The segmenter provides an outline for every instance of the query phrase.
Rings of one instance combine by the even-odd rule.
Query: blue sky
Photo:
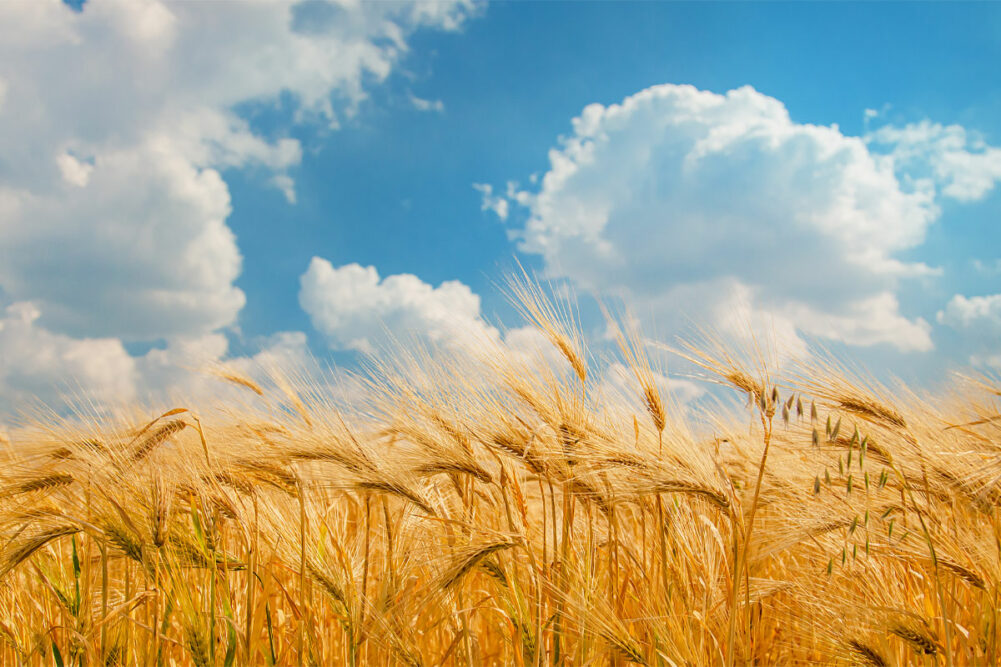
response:
[[[345,4],[313,0],[270,4],[89,1],[73,8],[54,1],[3,4],[0,16],[0,138],[9,149],[0,166],[0,383],[0,403],[10,410],[35,394],[51,401],[70,383],[109,400],[192,389],[187,366],[195,359],[251,365],[274,355],[315,356],[349,366],[379,346],[384,326],[448,345],[474,335],[517,342],[494,327],[519,325],[496,286],[517,261],[582,293],[585,327],[600,347],[602,328],[587,295],[622,297],[656,336],[669,339],[699,323],[739,337],[749,327],[769,330],[796,354],[815,341],[886,373],[926,382],[967,363],[991,373],[1001,366],[1001,149],[1001,7],[991,3],[474,3],[470,2]]]
[[[487,299],[497,298],[491,284],[516,252],[493,217],[479,212],[479,197],[470,182],[503,183],[546,171],[546,153],[587,103],[612,104],[653,84],[684,83],[720,93],[746,84],[783,102],[797,122],[839,125],[847,135],[864,133],[864,109],[891,105],[890,118],[965,124],[997,143],[1001,138],[1001,76],[992,64],[1001,60],[1001,12],[989,5],[970,6],[883,4],[797,4],[549,3],[496,3],[459,33],[421,32],[412,41],[412,53],[397,76],[376,91],[360,116],[341,131],[317,138],[308,128],[290,129],[318,152],[306,157],[297,175],[301,204],[290,209],[275,192],[261,192],[259,183],[232,176],[235,210],[230,223],[247,242],[240,245],[248,260],[240,285],[270,302],[257,313],[252,296],[241,320],[246,331],[268,334],[276,311],[289,319],[303,316],[284,290],[273,289],[272,237],[258,234],[262,253],[254,258],[255,232],[279,220],[296,230],[278,242],[289,246],[275,258],[291,284],[311,256],[318,253],[338,263],[374,264],[384,273],[414,273],[433,284],[458,277]],[[990,252],[983,242],[1001,235],[996,224],[999,203],[995,199],[977,207],[955,206],[914,256],[937,263],[954,262],[967,281],[978,281],[967,260]],[[444,114],[420,113],[406,101],[408,92],[445,102]],[[529,256],[521,261],[540,268]]]

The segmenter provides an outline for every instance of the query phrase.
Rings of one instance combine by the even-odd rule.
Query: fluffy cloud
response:
[[[975,365],[986,365],[1001,369],[1001,294],[968,297],[957,293],[948,303],[944,309],[938,312],[936,318],[938,322],[959,332],[965,340],[965,347],[974,351],[970,358],[970,362]]]
[[[889,149],[897,168],[912,179],[927,179],[933,181],[945,196],[964,202],[970,202],[984,198],[1001,178],[1001,148],[989,146],[982,138],[957,125],[944,126],[927,120],[902,127],[888,125],[868,134],[865,140],[875,147]]]
[[[472,0],[378,3],[305,1],[172,3],[161,0],[90,0],[77,12],[59,0],[0,4],[0,205],[0,303],[31,302],[31,316],[8,314],[0,355],[4,360],[0,391],[36,391],[46,375],[46,359],[86,357],[81,349],[99,349],[111,368],[122,370],[128,360],[118,339],[130,341],[218,341],[219,329],[234,323],[245,297],[234,285],[242,266],[236,239],[227,225],[231,199],[221,172],[254,166],[293,203],[296,195],[291,171],[301,160],[302,149],[296,140],[259,134],[235,112],[236,107],[291,100],[296,122],[312,121],[334,126],[357,110],[368,85],[384,80],[407,49],[408,35],[423,27],[454,31],[478,8]],[[48,356],[39,352],[36,379],[28,382],[32,367],[7,363],[20,339],[9,331],[39,331],[39,349],[55,350]],[[68,370],[94,379],[94,386],[117,386],[82,367]],[[152,359],[133,360],[133,373],[156,372]]]
[[[614,362],[603,369],[601,388],[604,393],[616,397],[620,397],[636,407],[639,414],[643,414],[645,410],[642,390],[632,370],[622,363]],[[654,372],[652,376],[662,400],[666,402],[668,409],[678,406],[684,406],[707,393],[704,387],[692,381],[669,377],[661,373]]]
[[[50,332],[38,325],[40,310],[31,302],[18,302],[6,307],[0,319],[0,347],[4,359],[0,366],[0,407],[27,407],[22,401],[27,394],[54,403],[60,395],[72,395],[78,392],[86,393],[94,402],[128,400],[134,397],[136,375],[134,362],[119,340],[111,338],[97,339],[76,339]]]
[[[318,371],[309,352],[306,337],[302,332],[278,332],[254,344],[257,353],[247,356],[231,356],[226,336],[211,334],[199,337],[173,340],[164,349],[154,349],[135,360],[139,380],[137,390],[140,399],[149,402],[191,401],[195,404],[206,404],[240,396],[248,398],[243,389],[224,383],[215,371],[225,369],[253,379],[262,385],[267,385],[271,369],[283,369],[314,374]]]
[[[454,29],[474,8],[469,2],[405,3],[334,3],[321,1],[258,3],[167,3],[156,0],[91,0],[77,13],[58,0],[0,4],[0,80],[5,81],[0,121],[0,206],[4,215],[0,228],[0,285],[13,298],[38,302],[47,325],[74,335],[121,336],[128,339],[203,334],[233,321],[245,298],[232,284],[241,269],[238,248],[226,224],[230,196],[218,170],[256,165],[276,173],[272,182],[294,201],[294,185],[286,171],[300,161],[301,147],[292,139],[268,140],[257,135],[232,111],[237,104],[266,102],[286,93],[296,100],[299,115],[336,123],[338,113],[349,113],[365,95],[363,81],[384,79],[406,48],[406,35],[422,26]]]
[[[243,305],[245,295],[232,284],[239,274],[241,260],[234,236],[225,221],[231,209],[228,189],[217,171],[199,168],[180,155],[166,138],[143,145],[101,153],[90,170],[70,169],[77,181],[64,184],[43,196],[26,190],[15,195],[0,226],[0,285],[17,299],[30,299],[39,305],[47,326],[77,336],[115,336],[130,340],[201,334],[231,323]],[[82,174],[89,174],[82,188]]]
[[[494,194],[493,188],[490,184],[474,183],[472,187],[481,194],[481,211],[491,211],[495,214],[502,220],[506,220],[509,213],[509,205],[508,201],[505,197]]]
[[[944,310],[938,313],[937,320],[941,323],[957,328],[968,328],[985,324],[993,325],[994,329],[991,333],[1001,337],[1001,293],[996,295],[968,297],[961,295],[955,295],[949,302]]]
[[[316,370],[308,351],[305,334],[298,332],[279,332],[256,344],[257,353],[250,356],[229,357],[229,346],[225,336],[218,334],[173,339],[162,349],[153,349],[141,356],[131,356],[118,338],[75,338],[52,332],[39,324],[40,309],[32,302],[18,302],[6,307],[0,316],[0,348],[4,355],[0,370],[0,416],[33,406],[37,400],[57,409],[65,404],[81,404],[97,409],[124,404],[137,399],[146,403],[160,403],[180,400],[209,402],[226,394],[226,387],[212,371],[224,365],[266,383],[268,370],[273,367]]]
[[[625,294],[640,312],[653,313],[660,331],[691,320],[725,326],[743,311],[746,319],[730,327],[737,330],[763,320],[795,346],[800,332],[859,345],[888,343],[906,351],[931,348],[927,322],[902,316],[894,292],[901,278],[933,272],[927,266],[899,261],[894,254],[920,244],[928,226],[939,215],[933,183],[900,184],[892,156],[872,154],[862,139],[843,135],[837,128],[794,123],[782,103],[745,86],[721,95],[685,86],[660,84],[610,106],[590,105],[573,121],[573,132],[549,152],[550,167],[535,192],[519,191],[512,199],[527,208],[528,220],[516,235],[523,251],[542,255],[549,276],[566,277],[583,289]]]
[[[460,281],[447,281],[435,288],[411,274],[400,274],[381,278],[375,268],[351,264],[336,268],[326,259],[314,257],[305,273],[301,276],[300,305],[309,316],[315,329],[324,335],[333,348],[371,353],[387,343],[388,335],[404,341],[413,336],[424,338],[437,345],[464,347],[499,340],[499,331],[484,322],[480,313],[480,298]]]

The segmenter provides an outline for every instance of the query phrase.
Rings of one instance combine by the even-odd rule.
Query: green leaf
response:
[[[236,634],[231,624],[229,625],[228,630],[227,648],[224,660],[224,667],[230,667],[234,664],[236,652],[237,641]]]
[[[277,657],[275,653],[273,630],[269,603],[265,603],[265,608],[266,624],[268,633],[270,654],[268,664],[271,665],[275,665],[277,661]]]
[[[193,504],[191,508],[191,514],[193,527],[200,546],[202,547],[203,551],[207,551],[207,545],[204,533],[202,529],[196,506]]]
[[[79,580],[81,573],[81,565],[79,560],[76,540],[76,536],[74,535],[71,540],[72,550],[72,558],[74,577]]]
[[[71,542],[72,548],[72,560],[74,576],[74,597],[73,606],[71,610],[74,616],[78,616],[82,604],[80,587],[81,569],[80,561],[78,555],[76,540],[76,536],[74,535]]]

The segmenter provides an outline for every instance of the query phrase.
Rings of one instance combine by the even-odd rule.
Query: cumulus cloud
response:
[[[944,309],[938,312],[936,318],[938,322],[955,330],[964,338],[965,347],[973,351],[969,360],[973,365],[985,365],[1001,369],[1001,294],[968,297],[958,294],[953,296]]]
[[[174,400],[210,401],[224,395],[226,387],[212,371],[223,365],[265,382],[269,367],[317,370],[309,353],[305,334],[298,332],[279,332],[255,343],[253,355],[231,357],[227,337],[218,333],[170,339],[164,348],[155,348],[140,356],[131,356],[118,338],[76,338],[52,332],[39,323],[41,310],[32,302],[15,302],[0,312],[0,348],[3,352],[3,361],[0,365],[0,414],[9,414],[41,402],[55,408],[79,402],[96,409],[121,405],[136,400],[154,404]]]
[[[301,276],[300,305],[308,315],[315,329],[325,336],[333,348],[373,353],[387,342],[389,336],[402,340],[416,336],[438,345],[461,348],[499,340],[499,331],[483,321],[480,312],[480,298],[460,281],[447,281],[434,288],[413,274],[398,274],[381,278],[375,268],[351,264],[335,267],[325,259],[314,257],[305,273]]]
[[[967,297],[963,295],[954,295],[944,310],[938,312],[937,318],[938,322],[957,328],[969,328],[983,324],[989,324],[994,326],[992,333],[1001,336],[1001,293],[996,295]]]
[[[125,364],[120,341],[208,341],[234,322],[246,298],[234,283],[241,270],[241,254],[227,222],[231,200],[222,172],[254,166],[294,204],[293,171],[303,156],[299,141],[281,136],[262,136],[234,111],[239,107],[291,100],[296,122],[312,121],[334,126],[357,111],[369,85],[384,80],[408,49],[408,37],[420,28],[455,30],[478,9],[472,0],[378,3],[279,0],[261,3],[172,3],[161,0],[90,0],[77,12],[59,0],[0,4],[0,214],[0,291],[6,303],[31,302],[32,317],[7,315],[8,329],[43,331],[40,345],[66,350],[99,345],[112,366]],[[12,353],[0,346],[6,374],[2,391],[39,389],[23,377],[31,368],[6,372]],[[155,363],[149,359],[138,362],[138,374]]]
[[[165,348],[152,350],[135,360],[139,378],[137,389],[140,398],[150,402],[169,400],[184,400],[199,403],[209,403],[241,394],[246,390],[226,384],[219,378],[218,370],[225,369],[255,380],[262,385],[267,385],[269,372],[273,369],[305,370],[312,373],[318,370],[309,352],[305,334],[301,332],[279,332],[254,343],[255,354],[231,356],[226,336],[216,334],[171,340]]]
[[[481,194],[481,211],[491,211],[502,220],[506,220],[509,213],[509,205],[508,201],[505,197],[494,194],[492,185],[481,183],[473,183],[472,187]]]
[[[364,80],[383,80],[407,47],[406,36],[422,26],[454,29],[476,8],[468,2],[343,4],[322,1],[259,3],[168,3],[157,0],[90,0],[78,13],[57,0],[0,5],[0,77],[4,82],[4,99],[0,114],[0,200],[4,215],[0,228],[0,286],[15,299],[38,302],[48,325],[74,335],[121,336],[130,340],[178,334],[201,335],[233,321],[245,298],[232,284],[240,270],[239,250],[226,222],[230,197],[219,170],[256,165],[275,173],[272,183],[294,202],[294,184],[287,171],[299,163],[302,149],[294,139],[260,137],[232,110],[237,104],[273,100],[283,93],[295,99],[300,118],[313,117],[333,124],[365,97]]]
[[[901,127],[886,125],[866,135],[866,141],[875,147],[887,149],[894,160],[897,169],[912,179],[923,179],[933,181],[944,196],[963,202],[977,201],[987,196],[1001,178],[1001,148],[990,146],[981,137],[959,125],[943,125],[925,120]]]
[[[186,160],[165,137],[129,149],[103,152],[97,159],[85,187],[69,184],[46,196],[25,190],[15,194],[0,229],[0,285],[15,298],[37,302],[49,327],[76,336],[114,336],[133,341],[205,333],[231,323],[244,304],[244,294],[232,284],[240,272],[241,260],[234,235],[225,223],[230,211],[229,190],[215,169],[201,169]]]
[[[47,331],[37,323],[41,311],[31,302],[17,302],[6,307],[0,319],[0,347],[4,359],[0,366],[0,407],[25,407],[23,400],[28,394],[44,401],[55,402],[59,397],[84,392],[96,402],[126,400],[134,398],[136,374],[134,361],[117,338],[77,339]]]
[[[765,319],[789,344],[798,345],[798,332],[860,345],[886,343],[907,350],[928,350],[932,345],[926,321],[901,314],[895,292],[901,278],[935,273],[927,265],[899,261],[895,254],[922,243],[926,229],[939,215],[933,184],[920,181],[902,184],[895,173],[893,157],[871,153],[863,139],[844,135],[837,128],[795,123],[781,102],[745,86],[722,95],[682,85],[653,86],[610,106],[591,104],[571,123],[573,131],[549,152],[550,167],[537,189],[516,191],[510,199],[528,211],[525,226],[514,233],[522,251],[542,255],[548,276],[568,278],[583,289],[626,295],[639,312],[651,313],[661,331],[693,321],[722,326],[743,311],[746,320],[730,327],[738,331]]]
[[[636,406],[640,415],[645,411],[643,392],[632,370],[622,363],[614,362],[603,369],[600,387],[605,394],[622,398]],[[669,407],[684,406],[699,398],[707,393],[704,387],[692,381],[678,378],[670,378],[665,374],[654,372],[652,376],[662,400],[666,402]]]

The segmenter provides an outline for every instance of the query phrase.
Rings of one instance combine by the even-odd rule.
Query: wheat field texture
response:
[[[368,372],[362,408],[338,405],[317,384],[275,371],[269,384],[221,372],[243,399],[218,406],[179,404],[164,412],[135,408],[84,418],[40,417],[10,432],[0,471],[0,665],[787,665],[990,665],[999,660],[998,598],[1001,581],[1001,424],[998,383],[974,377],[935,397],[880,386],[816,359],[770,367],[763,354],[746,356],[709,339],[680,351],[735,397],[733,405],[682,410],[660,392],[640,334],[623,325],[618,330],[620,360],[631,370],[638,400],[601,389],[574,318],[526,281],[514,289],[523,315],[552,345],[552,355],[518,355],[497,342],[443,355],[412,348]]]

